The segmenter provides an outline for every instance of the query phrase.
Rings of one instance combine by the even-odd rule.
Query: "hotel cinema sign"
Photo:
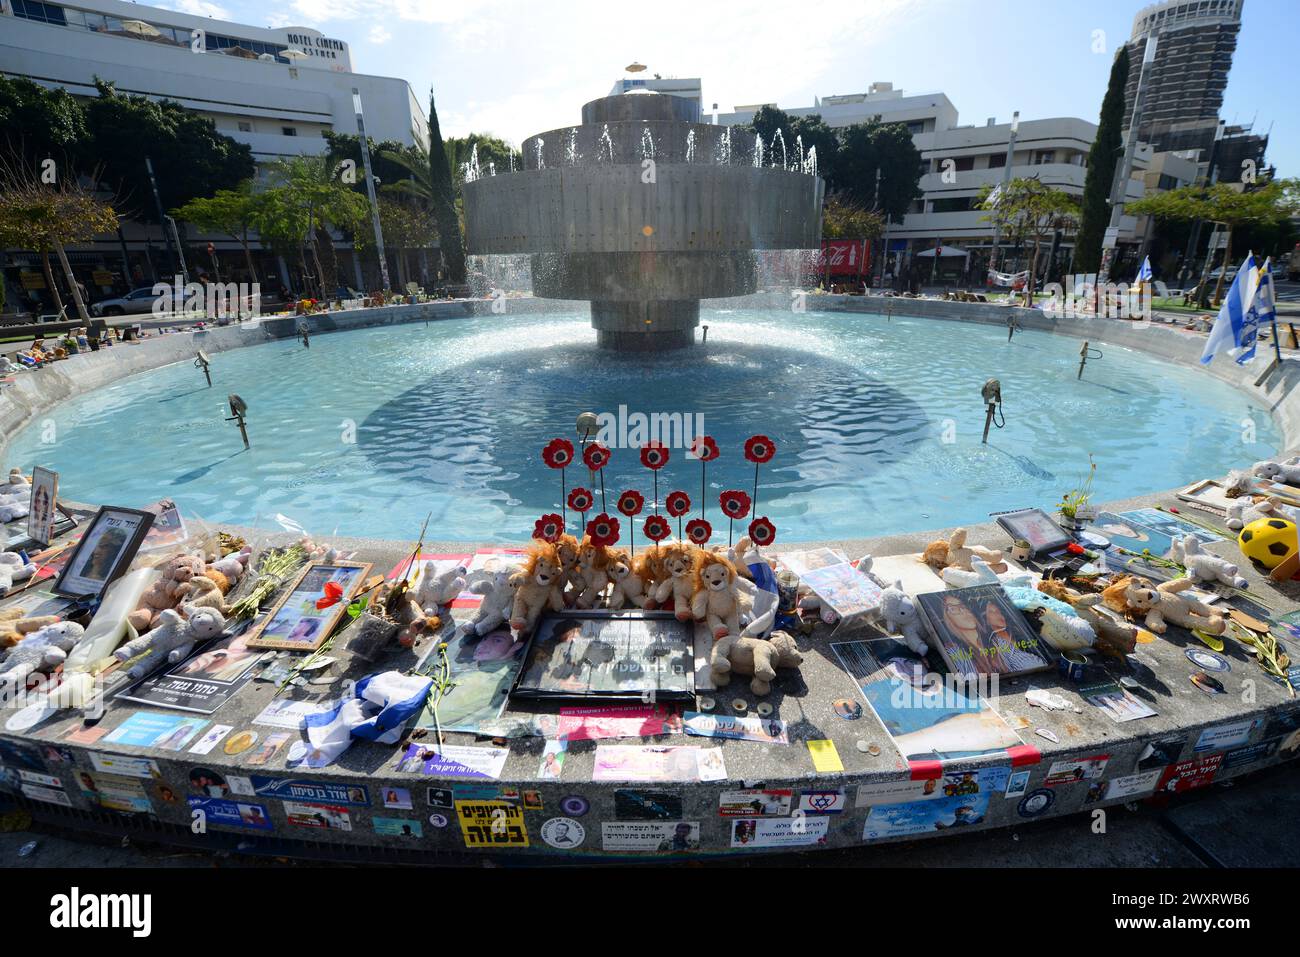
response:
[[[287,33],[286,38],[287,42],[295,45],[308,55],[322,58],[337,59],[340,53],[346,53],[347,49],[346,44],[338,40],[324,37],[303,35],[292,33]]]

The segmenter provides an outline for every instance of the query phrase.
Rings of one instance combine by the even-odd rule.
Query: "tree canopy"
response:
[[[1125,105],[1125,90],[1129,72],[1129,59],[1126,47],[1121,45],[1114,60],[1106,93],[1102,103],[1097,132],[1089,152],[1082,204],[1081,219],[1074,255],[1074,270],[1086,273],[1097,272],[1101,261],[1103,238],[1111,216],[1110,196],[1116,168],[1123,145],[1123,120]]]

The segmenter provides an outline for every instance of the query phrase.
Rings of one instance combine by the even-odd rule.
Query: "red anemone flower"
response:
[[[657,471],[666,465],[669,460],[669,453],[668,448],[658,441],[652,441],[642,446],[640,456],[642,464],[649,469]]]
[[[557,541],[564,532],[565,526],[561,515],[554,513],[543,514],[536,522],[533,535],[534,538],[553,543]]]
[[[690,447],[690,454],[695,458],[704,462],[711,461],[719,457],[720,451],[716,442],[711,436],[704,435],[695,438]]]
[[[335,581],[330,581],[325,583],[323,591],[323,597],[315,602],[317,610],[324,610],[341,601],[343,594],[343,589],[341,584]]]
[[[584,513],[593,507],[594,501],[593,493],[588,489],[580,487],[576,487],[568,493],[567,501],[568,507],[580,513]]]
[[[691,506],[691,501],[688,495],[683,491],[674,491],[668,495],[665,504],[666,509],[669,515],[673,517],[679,517],[685,515],[689,510]]]
[[[662,516],[653,514],[644,521],[643,532],[648,539],[658,542],[668,537],[672,533],[667,519]]]
[[[703,519],[694,519],[686,524],[685,532],[688,539],[693,543],[697,545],[703,545],[709,541],[712,533],[712,528],[709,522]]]
[[[766,516],[753,519],[748,528],[748,535],[755,545],[760,547],[770,545],[775,540],[776,532],[775,527]]]
[[[593,442],[585,447],[583,454],[584,463],[591,471],[600,471],[610,460],[613,454],[603,443]]]
[[[562,469],[572,464],[574,457],[574,449],[572,443],[562,438],[555,438],[550,441],[542,451],[542,457],[545,464],[552,469]]]
[[[744,453],[746,459],[756,464],[762,464],[771,460],[775,454],[776,448],[775,443],[765,435],[753,435],[745,442]]]
[[[617,501],[617,507],[618,511],[627,516],[631,517],[640,513],[644,505],[644,499],[640,492],[633,490],[628,490],[621,493]]]
[[[746,492],[739,490],[730,490],[722,492],[719,498],[720,506],[724,514],[731,520],[742,519],[748,515],[751,503],[750,497]]]
[[[593,545],[610,547],[616,544],[619,538],[620,526],[619,520],[605,513],[601,513],[589,522],[586,527],[586,533]]]

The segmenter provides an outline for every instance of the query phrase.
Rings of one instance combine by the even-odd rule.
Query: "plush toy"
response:
[[[928,545],[921,559],[937,571],[953,566],[967,571],[971,571],[971,560],[977,556],[999,571],[1005,570],[1002,564],[1003,556],[1001,551],[993,550],[978,546],[966,546],[967,532],[966,528],[956,528],[947,541],[937,540]]]
[[[223,591],[218,581],[211,577],[214,573],[209,571],[191,579],[188,583],[178,588],[179,608],[183,609],[190,606],[211,608],[217,611],[224,617],[231,611],[225,603]],[[224,582],[224,576],[215,573]]]
[[[1096,609],[1103,603],[1103,596],[1099,594],[1079,595],[1073,606],[1078,615],[1091,627],[1095,635],[1094,648],[1101,653],[1110,657],[1121,658],[1135,651],[1137,639],[1137,629],[1128,622],[1118,620]]]
[[[798,668],[802,663],[803,659],[792,637],[784,631],[774,631],[768,640],[745,637],[739,638],[729,644],[727,657],[720,661],[716,658],[711,662],[711,672],[714,683],[718,688],[725,687],[730,683],[732,674],[752,676],[750,690],[756,696],[764,696],[771,692],[771,682],[776,678],[776,668]]]
[[[5,523],[28,516],[30,502],[31,486],[19,468],[13,468],[10,472],[6,481],[0,484],[0,523]]]
[[[142,594],[138,608],[129,615],[128,620],[138,633],[142,634],[157,624],[162,611],[176,608],[182,601],[192,578],[203,573],[205,566],[203,559],[196,555],[182,553],[171,556],[160,567],[160,577]]]
[[[1211,584],[1220,583],[1240,589],[1248,588],[1247,580],[1239,574],[1239,567],[1227,560],[1204,551],[1195,535],[1188,534],[1180,542],[1175,540],[1172,551],[1171,558],[1183,565],[1187,571],[1187,577],[1197,584]]]
[[[0,667],[0,687],[8,692],[25,685],[27,678],[38,671],[47,673],[61,665],[84,632],[82,626],[71,622],[56,621],[28,634],[10,650]]]
[[[706,622],[715,641],[728,637],[737,638],[741,632],[739,620],[740,612],[736,585],[737,573],[730,560],[713,552],[701,550],[697,553],[693,567],[694,588],[689,609],[695,618]]]
[[[662,583],[670,577],[664,564],[664,553],[666,546],[655,544],[644,549],[633,561],[633,573],[642,580],[646,596],[644,606],[646,610],[654,610],[660,605],[654,596]]]
[[[515,595],[515,587],[511,582],[517,568],[503,561],[490,559],[487,568],[490,578],[469,585],[470,591],[483,597],[473,618],[464,625],[464,630],[481,637],[505,624],[511,616]]]
[[[455,563],[439,571],[436,565],[427,565],[420,575],[420,579],[414,594],[414,598],[427,616],[436,616],[440,608],[450,604],[466,587],[467,567],[463,564]]]
[[[1095,643],[1095,632],[1091,626],[1069,603],[1050,596],[1030,586],[1016,585],[1004,585],[1003,589],[1017,609],[1035,619],[1039,626],[1039,634],[1046,644],[1060,652],[1075,651],[1093,647]]]
[[[645,592],[646,584],[636,570],[636,566],[625,549],[609,549],[609,559],[607,569],[612,585],[608,600],[608,608],[619,609],[626,607],[645,607],[647,599]]]
[[[1000,584],[1004,586],[1018,587],[1029,586],[1033,584],[1033,576],[1026,572],[1008,570],[1000,574],[981,558],[975,557],[970,560],[971,570],[964,570],[956,566],[947,567],[940,572],[940,576],[949,587],[960,588],[983,584]]]
[[[1205,604],[1182,597],[1179,593],[1195,585],[1188,577],[1162,583],[1154,588],[1148,587],[1132,576],[1125,576],[1106,588],[1102,595],[1107,606],[1127,616],[1136,617],[1143,614],[1145,627],[1156,634],[1165,634],[1168,621],[1187,629],[1200,629],[1212,635],[1222,634],[1225,629],[1225,622],[1222,616]]]
[[[516,588],[509,625],[521,636],[532,632],[544,610],[562,611],[565,606],[560,589],[563,578],[563,570],[556,545],[541,541],[535,541],[528,550],[526,562],[511,580]]]
[[[694,595],[694,568],[696,547],[687,542],[673,542],[662,548],[664,569],[667,575],[657,586],[654,597],[658,607],[665,607],[667,602],[672,601],[675,615],[680,620],[685,621],[691,618],[691,605]]]
[[[1245,496],[1239,498],[1228,507],[1226,525],[1231,531],[1239,531],[1255,520],[1277,517],[1294,522],[1300,521],[1300,513],[1283,503],[1281,499],[1275,496],[1264,497],[1259,499]]]
[[[584,537],[579,552],[577,573],[573,580],[575,589],[579,591],[574,603],[576,608],[586,610],[600,606],[610,583],[608,572],[609,557],[605,546],[593,544],[588,537]]]
[[[923,636],[919,611],[910,596],[904,590],[900,579],[883,591],[880,609],[881,622],[887,632],[899,635],[907,646],[917,653],[924,656],[928,653],[929,647]]]
[[[1255,463],[1252,470],[1255,476],[1288,485],[1300,485],[1300,455],[1282,462],[1266,461]]]
[[[148,633],[121,646],[113,654],[121,662],[135,661],[126,672],[131,679],[142,678],[164,662],[177,663],[186,657],[198,642],[219,636],[226,628],[226,619],[216,609],[184,606],[185,619],[176,609],[166,609],[160,613],[157,626]]]
[[[556,542],[555,547],[560,567],[560,579],[557,585],[565,605],[572,608],[583,588],[578,567],[580,544],[574,535],[562,534]]]
[[[208,564],[205,574],[210,577],[220,585],[220,580],[214,576],[219,575],[226,583],[222,590],[224,594],[237,585],[246,572],[249,562],[251,551],[247,546],[241,550],[227,555],[215,561]]]
[[[27,617],[22,609],[14,607],[0,609],[0,650],[14,646],[26,636],[46,626],[60,621],[59,616],[51,615]]]
[[[23,581],[31,577],[36,572],[36,566],[32,563],[24,561],[23,557],[17,553],[11,552],[0,552],[0,594],[8,591],[15,583]]]

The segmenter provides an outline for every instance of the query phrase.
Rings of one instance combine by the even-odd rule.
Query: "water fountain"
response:
[[[701,123],[698,103],[670,95],[636,92],[593,100],[582,107],[582,125],[548,132],[526,139],[522,151],[527,167],[507,176],[479,177],[464,183],[467,252],[480,256],[529,256],[534,294],[544,298],[591,301],[591,322],[601,346],[627,351],[674,349],[692,344],[701,300],[742,296],[757,290],[755,251],[813,249],[819,245],[823,182],[799,164],[764,166],[762,141],[756,141],[752,165],[737,156],[729,128]]]

